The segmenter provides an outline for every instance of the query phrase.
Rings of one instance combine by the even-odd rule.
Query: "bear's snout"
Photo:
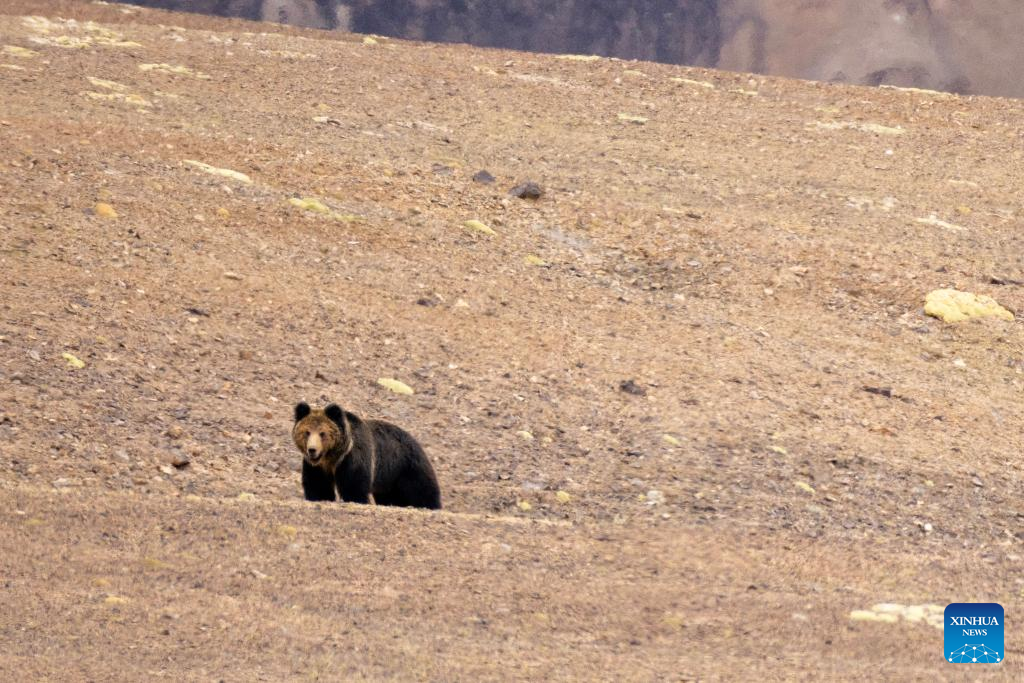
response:
[[[312,448],[307,448],[307,454],[312,460],[316,460],[319,456],[318,449],[310,447]]]

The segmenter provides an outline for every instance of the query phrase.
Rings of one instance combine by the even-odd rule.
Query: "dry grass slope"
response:
[[[941,632],[923,621],[871,622],[848,617],[877,603],[920,605],[994,599],[1014,615],[1022,605],[1022,336],[1019,322],[994,318],[949,325],[922,313],[927,292],[948,287],[991,296],[1010,311],[1022,311],[1021,105],[1014,101],[832,86],[614,60],[589,61],[336,35],[89,3],[11,0],[0,13],[0,466],[0,677],[6,680],[304,680],[778,680],[955,679],[961,672],[940,662]],[[407,426],[433,455],[447,507],[441,514],[304,504],[288,433],[292,402],[330,400]],[[978,673],[988,679],[1020,679],[1021,630],[1009,627],[1007,663]],[[537,202],[506,196],[507,189],[530,178],[546,189]],[[380,378],[402,381],[413,394],[391,393]],[[483,168],[498,178],[491,186],[471,180]]]

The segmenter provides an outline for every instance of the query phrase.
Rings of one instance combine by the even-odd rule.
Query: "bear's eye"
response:
[[[310,434],[310,433],[308,430],[303,432],[303,438],[308,438]]]
[[[325,433],[323,432],[321,432],[319,436],[320,436],[321,439],[324,439],[325,437]]]

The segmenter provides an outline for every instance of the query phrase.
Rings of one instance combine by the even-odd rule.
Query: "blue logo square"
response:
[[[1004,611],[1001,605],[994,603],[951,603],[944,610],[944,658],[950,663],[1001,663],[1004,657]]]

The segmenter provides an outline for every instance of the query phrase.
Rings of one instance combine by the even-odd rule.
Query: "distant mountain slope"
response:
[[[835,0],[642,0],[515,0],[499,3],[464,0],[136,0],[138,5],[284,23],[311,28],[351,30],[416,40],[465,43],[538,52],[583,53],[869,85],[890,84],[968,93],[1013,96],[1024,96],[1024,81],[1016,67],[1024,57],[1024,42],[1015,38],[1024,32],[1024,13],[1014,0],[994,0],[984,3],[957,3],[950,0],[869,0],[854,3]]]

